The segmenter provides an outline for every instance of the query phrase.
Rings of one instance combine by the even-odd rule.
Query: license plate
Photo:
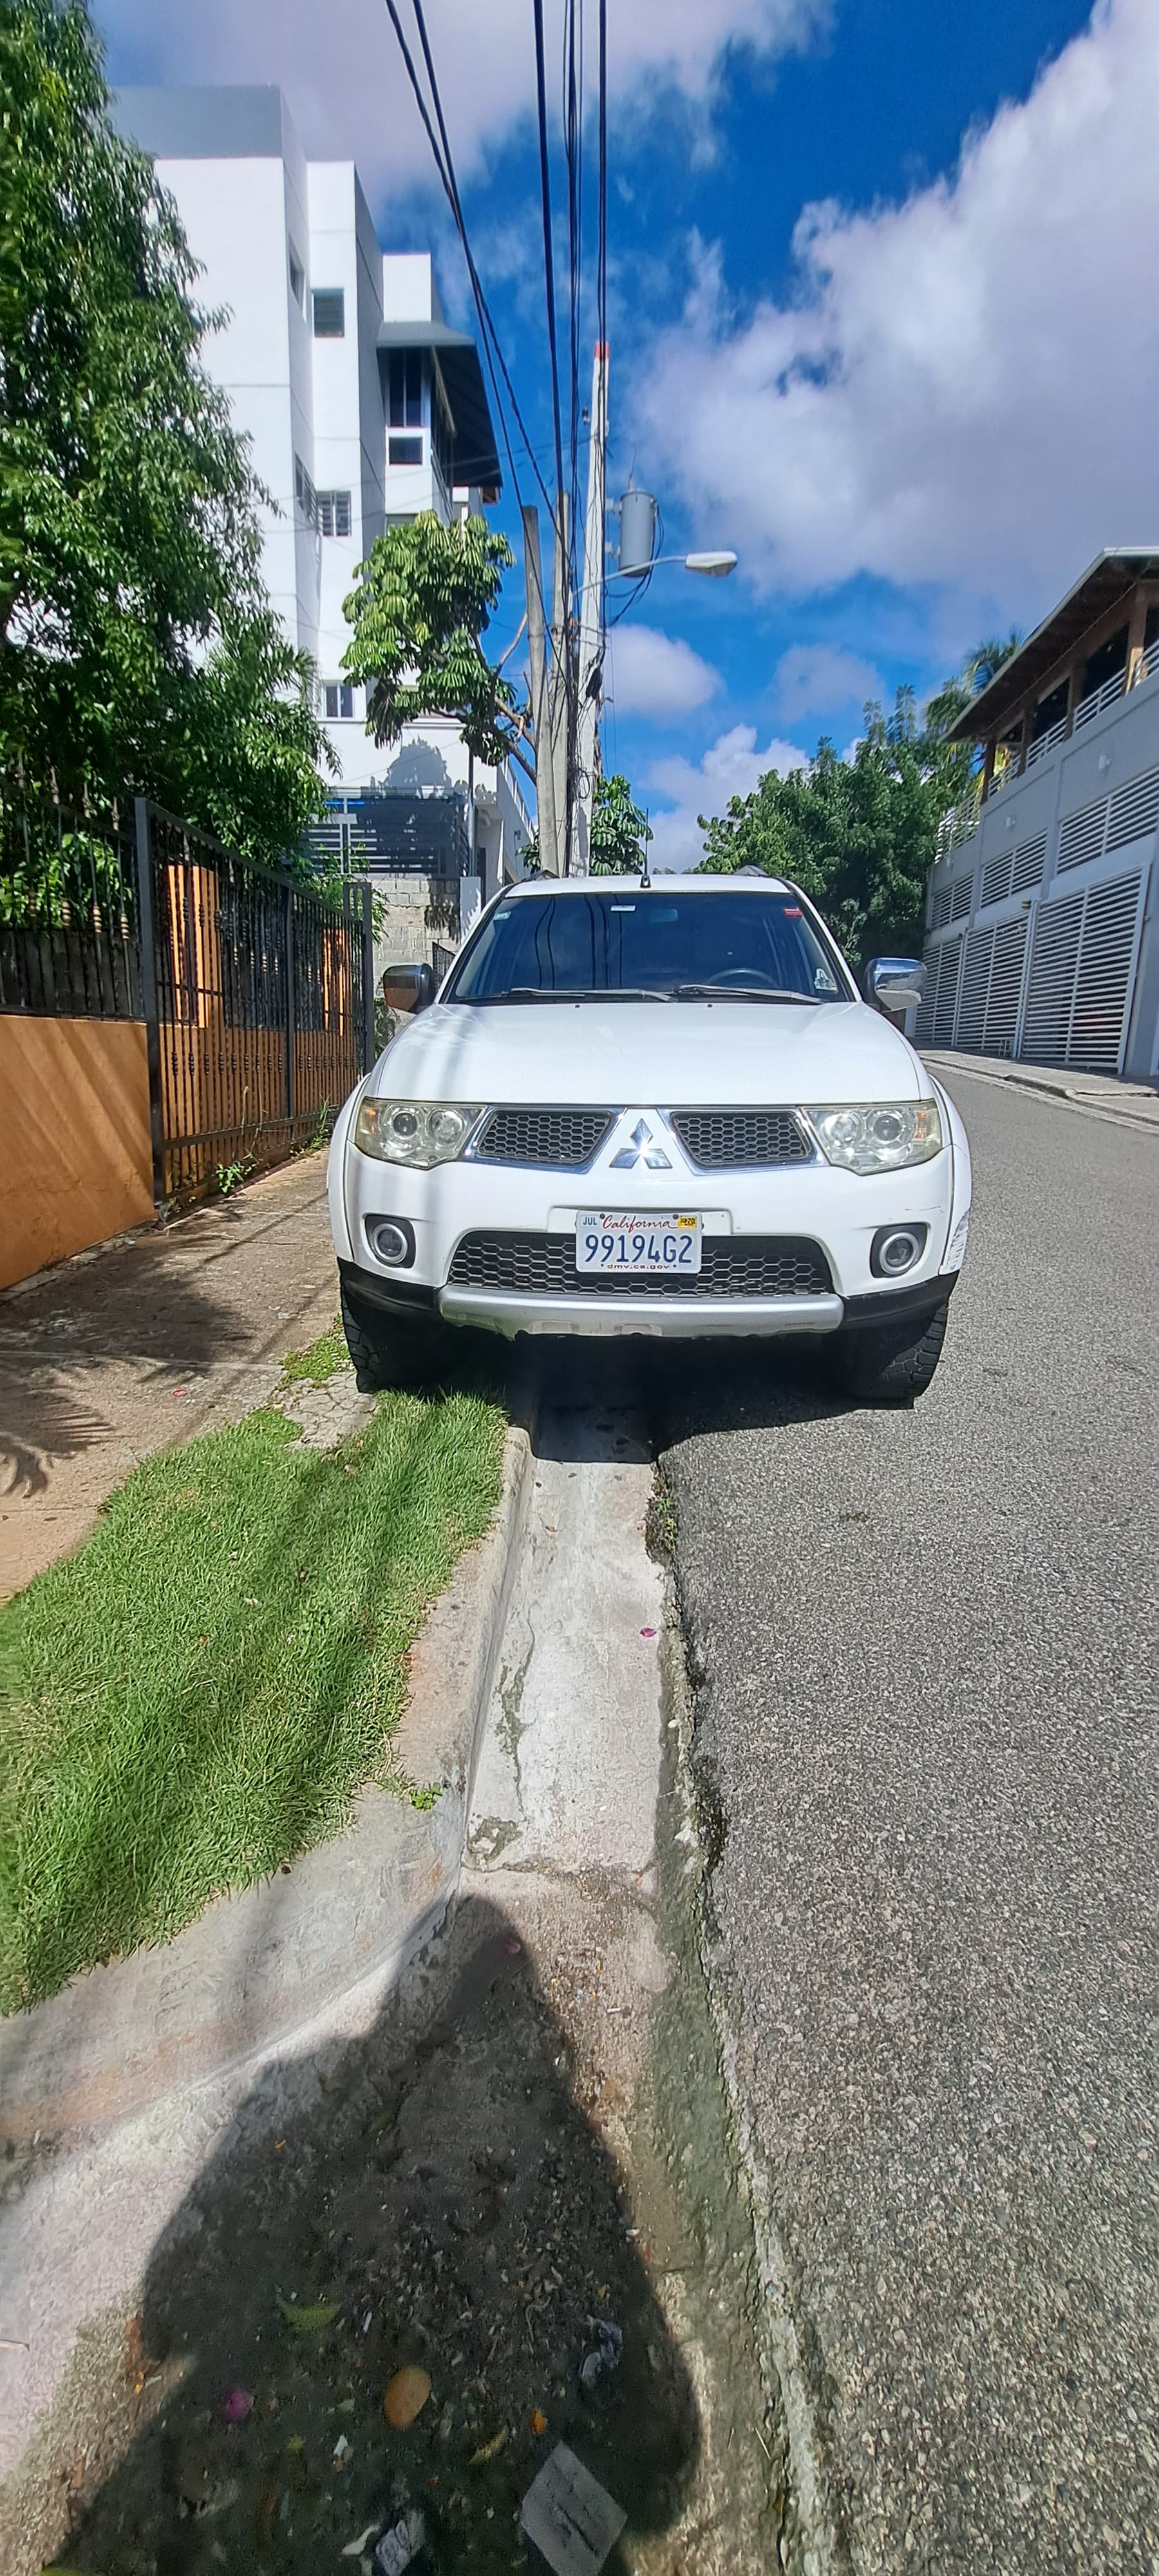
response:
[[[701,1219],[695,1214],[663,1213],[603,1213],[581,1213],[576,1220],[576,1268],[580,1273],[672,1275],[696,1275],[701,1269]]]

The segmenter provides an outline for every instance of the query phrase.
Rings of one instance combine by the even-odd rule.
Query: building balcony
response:
[[[1082,697],[1074,707],[1028,744],[1024,757],[1016,750],[1000,768],[995,767],[983,800],[988,805],[1023,779],[1064,744],[1085,729],[1129,693],[1127,668],[1112,673],[1102,684]],[[1132,691],[1159,674],[1159,640],[1155,641],[1137,660],[1129,686]]]

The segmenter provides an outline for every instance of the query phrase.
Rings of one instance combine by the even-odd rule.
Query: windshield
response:
[[[744,998],[822,1003],[849,999],[833,950],[822,940],[791,893],[638,891],[609,888],[578,893],[538,893],[501,902],[480,927],[449,981],[444,999],[479,1003],[608,997],[674,999]]]

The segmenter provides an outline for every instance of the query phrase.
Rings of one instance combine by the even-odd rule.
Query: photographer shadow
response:
[[[572,2088],[568,2043],[526,1949],[495,1904],[470,1897],[419,1979],[419,2003],[384,2013],[365,2038],[280,2064],[260,2077],[154,2252],[130,2343],[136,2423],[121,2460],[95,2493],[79,2492],[57,2559],[83,2576],[210,2576],[216,2569],[293,2576],[371,2557],[376,2534],[407,2512],[421,2512],[427,2533],[421,2570],[479,2576],[545,2564],[520,2533],[521,2500],[557,2442],[565,2442],[627,2514],[626,2532],[605,2563],[614,2575],[673,2566],[667,2542],[691,2488],[701,2443],[696,2395],[635,2243],[619,2174]],[[391,2428],[383,2395],[401,2368],[422,2374],[410,2390],[431,2389],[409,2428]]]

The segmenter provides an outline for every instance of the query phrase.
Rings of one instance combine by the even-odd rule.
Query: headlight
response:
[[[942,1149],[943,1137],[939,1108],[933,1100],[807,1108],[807,1113],[825,1157],[833,1164],[865,1175],[928,1162]]]
[[[388,1162],[426,1169],[456,1159],[462,1152],[483,1112],[483,1105],[369,1098],[362,1099],[357,1115],[353,1141],[360,1151]]]

